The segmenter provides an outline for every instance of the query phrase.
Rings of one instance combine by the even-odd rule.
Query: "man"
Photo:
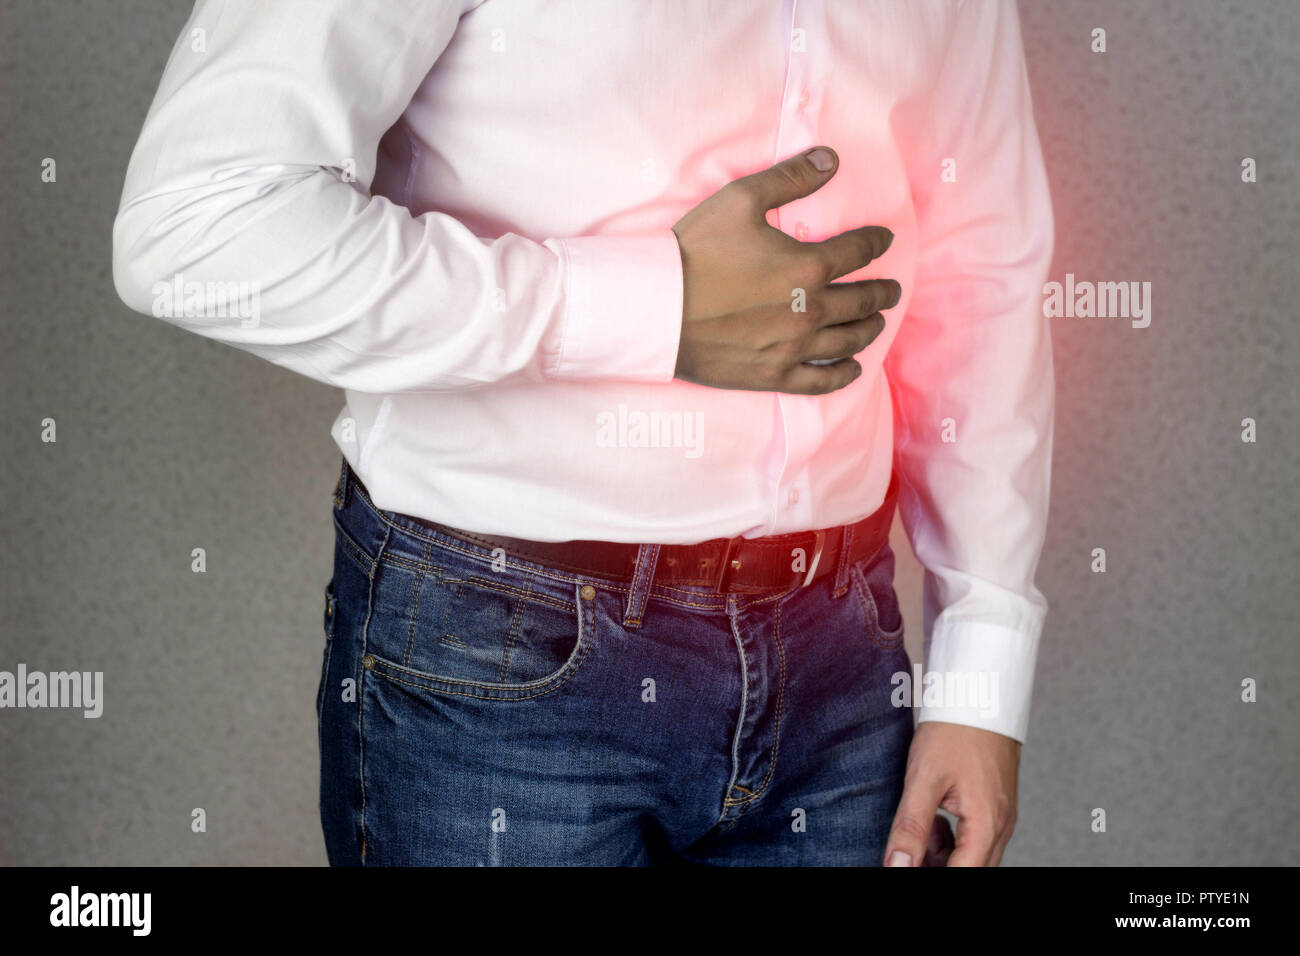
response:
[[[1050,258],[1054,226],[1012,2],[872,4],[810,0],[735,3],[284,0],[200,0],[171,56],[130,165],[114,235],[114,281],[127,304],[347,391],[332,433],[344,457],[334,499],[337,553],[325,604],[325,648],[319,692],[322,821],[332,864],[997,864],[1014,826],[1018,765],[1045,602],[1033,582],[1046,516],[1052,419],[1051,343],[1037,298]],[[887,531],[895,500],[926,576],[926,671],[918,686],[904,648]],[[938,807],[959,818],[953,848]]]

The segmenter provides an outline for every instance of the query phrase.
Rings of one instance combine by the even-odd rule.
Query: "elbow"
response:
[[[112,246],[112,272],[114,287],[120,300],[133,311],[158,317],[163,317],[155,307],[161,286],[170,285],[170,279],[166,264],[156,250],[151,255],[142,252],[141,234],[125,210],[118,214],[113,227]]]
[[[132,311],[190,328],[200,327],[209,313],[206,298],[192,298],[194,284],[185,274],[195,267],[193,261],[183,266],[180,238],[176,232],[160,228],[156,217],[145,217],[138,211],[122,210],[114,222],[112,245],[112,272],[114,288],[120,300]],[[201,294],[211,283],[206,283],[199,287]]]

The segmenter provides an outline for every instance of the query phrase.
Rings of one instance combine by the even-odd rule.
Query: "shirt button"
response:
[[[801,241],[805,240],[809,232],[809,225],[805,222],[801,221],[796,223],[795,228],[795,238]]]
[[[798,503],[799,499],[799,493],[798,489],[790,489],[787,496],[787,500],[788,506],[792,507]]]
[[[806,107],[810,98],[809,91],[805,90],[801,92],[798,102],[800,108]]]

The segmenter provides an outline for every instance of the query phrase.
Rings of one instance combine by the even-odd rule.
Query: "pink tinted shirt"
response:
[[[381,507],[476,531],[535,539],[678,543],[806,530],[855,521],[880,506],[895,458],[902,477],[900,512],[925,572],[927,669],[997,675],[998,707],[923,707],[921,715],[1024,737],[1045,600],[1033,583],[1048,506],[1053,384],[1049,331],[1039,303],[1053,244],[1053,220],[1013,2],[787,0],[732,2],[481,0],[200,0],[173,50],[129,166],[114,235],[114,282],[128,305],[346,391],[331,434]],[[713,389],[673,379],[681,322],[682,270],[672,223],[724,184],[819,143],[837,149],[841,168],[824,188],[769,215],[769,222],[801,240],[816,241],[864,224],[887,225],[897,236],[884,257],[842,280],[892,276],[904,289],[882,335],[858,357],[865,371],[851,386],[824,397]],[[212,289],[238,294],[238,308],[222,308]]]

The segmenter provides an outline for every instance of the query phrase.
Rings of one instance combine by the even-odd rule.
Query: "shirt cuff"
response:
[[[564,322],[551,376],[562,379],[610,379],[667,383],[674,379],[682,325],[683,279],[679,244],[672,230],[666,229],[649,234],[633,236],[587,236],[555,240],[563,259],[565,282]]]
[[[1003,734],[1023,743],[1026,738],[1040,627],[1028,632],[987,622],[938,620],[928,643],[918,723],[930,720],[966,725]]]

